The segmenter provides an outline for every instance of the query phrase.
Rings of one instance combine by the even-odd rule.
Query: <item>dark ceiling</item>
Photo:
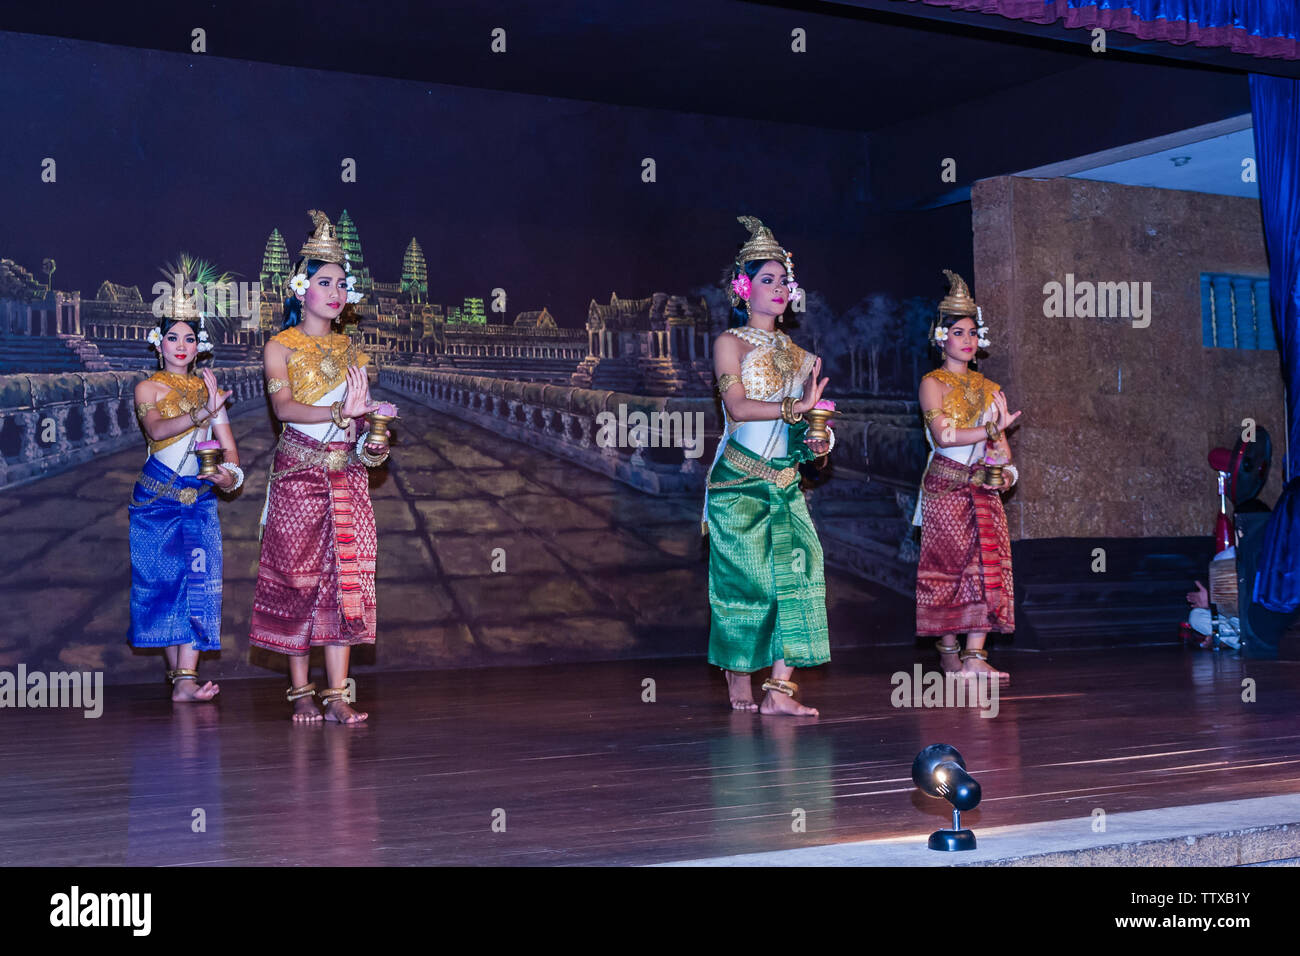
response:
[[[55,1],[7,6],[0,16],[0,29],[189,53],[193,28],[206,30],[207,55],[618,104],[860,130],[876,130],[943,107],[951,107],[1098,62],[1099,58],[1065,31],[1042,28],[1028,35],[1003,18],[956,14],[898,0],[768,3],[737,0],[584,0],[360,3],[335,0],[282,3],[251,2],[105,4]],[[1118,50],[1125,39],[1113,33],[1108,61],[1167,62]],[[791,30],[806,30],[807,53],[791,52]],[[492,30],[506,30],[506,53],[491,52]],[[1208,67],[1183,65],[1178,70],[1203,71]],[[998,33],[996,22],[1014,31]]]

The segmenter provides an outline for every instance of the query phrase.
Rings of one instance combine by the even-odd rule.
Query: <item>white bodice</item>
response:
[[[287,427],[296,429],[317,441],[323,441],[333,430],[334,434],[332,440],[342,440],[347,437],[339,432],[333,421],[318,423],[286,423]],[[347,383],[346,378],[339,385],[313,403],[313,407],[330,406],[335,402],[343,400],[347,390]]]
[[[152,454],[158,461],[182,477],[192,477],[198,474],[199,468],[198,456],[192,451],[191,435],[182,440],[176,441]],[[197,435],[193,436],[193,444],[212,439],[212,426],[218,424],[228,424],[229,420],[225,406],[208,422],[196,429]],[[151,456],[147,452],[146,461]]]
[[[788,435],[789,427],[781,417],[774,420],[732,423],[727,415],[724,402],[723,413],[728,435],[762,458],[775,458],[788,454]],[[791,387],[790,395],[796,398],[802,398],[803,388],[802,382],[798,382]]]

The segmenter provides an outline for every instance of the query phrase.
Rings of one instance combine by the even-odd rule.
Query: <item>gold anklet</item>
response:
[[[287,701],[292,702],[302,697],[315,696],[317,692],[316,687],[314,683],[308,683],[298,687],[291,687],[286,692],[286,697]]]
[[[762,685],[762,690],[767,691],[774,691],[785,694],[792,698],[797,694],[798,686],[795,682],[777,679],[768,679]]]

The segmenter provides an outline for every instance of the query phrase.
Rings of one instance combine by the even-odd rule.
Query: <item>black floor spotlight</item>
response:
[[[916,756],[912,769],[912,778],[916,786],[931,796],[946,799],[954,807],[952,829],[941,829],[930,835],[928,843],[929,849],[944,851],[974,850],[977,842],[972,831],[961,827],[960,812],[974,809],[981,801],[981,786],[967,773],[964,760],[956,749],[946,744],[934,744],[927,747]]]

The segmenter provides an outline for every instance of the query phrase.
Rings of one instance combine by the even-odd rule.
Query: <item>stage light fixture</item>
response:
[[[912,768],[912,778],[917,787],[930,796],[945,799],[953,806],[953,828],[935,831],[929,838],[928,845],[931,850],[950,851],[972,850],[976,848],[976,840],[972,830],[961,828],[960,811],[974,809],[981,800],[981,786],[967,772],[964,760],[956,749],[946,744],[934,744],[927,747],[916,756]]]

